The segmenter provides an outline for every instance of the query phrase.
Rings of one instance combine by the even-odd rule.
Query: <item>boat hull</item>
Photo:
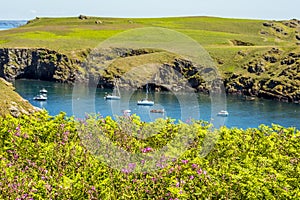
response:
[[[103,98],[106,100],[120,100],[120,96],[107,96]]]
[[[139,101],[138,100],[137,105],[149,106],[153,106],[154,104],[154,102],[152,101]]]

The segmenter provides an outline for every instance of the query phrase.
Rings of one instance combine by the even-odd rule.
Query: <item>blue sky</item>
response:
[[[41,17],[46,16],[50,17],[67,16],[77,16],[80,14],[95,16],[124,17],[153,17],[176,16],[212,16],[227,17],[242,18],[265,19],[288,19],[295,18],[300,19],[300,0],[272,0],[204,0],[132,0],[48,0],[1,0],[0,13],[0,19],[31,19],[37,16]]]

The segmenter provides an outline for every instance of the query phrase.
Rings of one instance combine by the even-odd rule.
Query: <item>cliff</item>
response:
[[[113,88],[115,83],[116,77],[119,81],[119,87],[127,89],[138,88],[144,87],[145,81],[152,83],[152,88],[157,91],[166,90],[179,91],[190,89],[200,92],[208,93],[210,89],[203,75],[206,71],[215,71],[202,65],[201,70],[195,67],[193,63],[178,56],[165,52],[148,49],[112,49],[101,56],[97,55],[89,55],[89,62],[86,63],[48,49],[0,49],[0,76],[8,80],[23,78],[44,80],[68,83],[72,84],[76,81],[92,84],[104,88]],[[241,70],[236,72],[227,72],[223,76],[224,85],[227,93],[254,96],[288,102],[299,102],[300,98],[300,53],[292,51],[287,52],[276,48],[273,48],[260,54],[255,55],[251,55],[251,59],[246,63],[240,63]],[[117,56],[120,57],[110,64],[107,68],[103,69],[102,63],[111,60]],[[241,60],[248,56],[246,52],[239,51],[236,56],[239,56]],[[153,60],[158,60],[157,65],[152,65]]]
[[[75,81],[75,75],[79,79],[83,79],[80,70],[80,61],[71,58],[65,55],[52,50],[45,49],[41,48],[2,48],[0,51],[0,76],[7,80],[11,80],[24,78],[31,79],[37,79],[49,81],[53,81],[67,83],[71,83]]]

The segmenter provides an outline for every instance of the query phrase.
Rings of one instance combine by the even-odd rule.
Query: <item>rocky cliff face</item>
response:
[[[249,62],[242,66],[245,72],[241,73],[235,73],[227,74],[225,81],[226,88],[228,93],[237,93],[271,99],[288,102],[299,102],[300,98],[300,53],[294,52],[290,52],[288,53],[275,48],[273,48],[261,56],[255,57]]]
[[[190,89],[199,92],[207,93],[211,90],[220,88],[213,85],[220,85],[221,79],[212,80],[216,83],[207,83],[203,77],[203,74],[215,73],[214,69],[206,67],[197,68],[189,61],[179,58],[175,58],[168,62],[163,62],[157,65],[146,65],[145,70],[139,67],[137,72],[131,69],[124,69],[122,65],[112,66],[104,69],[100,68],[107,62],[110,62],[116,58],[123,58],[136,57],[158,53],[153,50],[113,49],[107,51],[103,54],[98,52],[94,55],[90,54],[89,63],[83,63],[60,53],[46,49],[14,49],[4,48],[0,50],[0,76],[8,80],[23,78],[36,79],[68,83],[74,83],[75,81],[86,82],[98,85],[98,87],[113,88],[115,83],[114,80],[118,78],[120,87],[128,89],[135,88],[143,88],[146,82],[153,83],[151,88],[157,91],[166,89],[174,91],[180,91]],[[227,93],[233,93],[260,97],[264,98],[290,102],[300,102],[300,52],[286,52],[279,49],[273,48],[261,55],[255,56],[247,63],[241,63],[242,71],[235,73],[227,73],[224,77],[224,83]],[[239,52],[240,56],[247,56],[242,53]]]
[[[18,49],[2,48],[0,51],[0,76],[8,80],[12,80],[21,78],[36,79],[61,82],[67,83],[71,83],[75,81],[75,77],[82,79],[82,75],[79,70],[80,62],[69,58],[67,56],[51,50],[45,49]]]

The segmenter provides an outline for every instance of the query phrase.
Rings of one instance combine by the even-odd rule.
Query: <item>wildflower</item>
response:
[[[182,160],[182,163],[187,164],[188,162],[188,160]]]
[[[180,186],[180,182],[177,182],[176,185],[176,187],[179,187]]]
[[[204,170],[203,173],[205,176],[207,173],[207,171]]]
[[[14,135],[18,137],[20,137],[20,132],[19,131],[14,134]]]
[[[192,168],[194,169],[198,168],[198,165],[196,164],[192,164]]]
[[[121,171],[126,174],[130,173],[130,170],[125,168],[124,167]]]
[[[14,154],[14,158],[16,161],[19,157],[18,154]]]
[[[23,138],[28,139],[29,138],[28,134],[25,133],[23,136]]]
[[[19,124],[16,128],[17,131],[20,131],[20,126]]]
[[[68,134],[69,136],[69,131],[65,131],[63,134],[67,136]]]
[[[201,168],[198,170],[197,171],[198,174],[202,174],[203,172]]]
[[[172,168],[170,168],[169,173],[171,173],[175,170],[172,166]]]
[[[142,153],[146,153],[152,151],[152,148],[151,147],[147,147],[143,149],[142,148]]]
[[[134,163],[129,163],[128,165],[129,169],[134,169],[136,166],[136,164]]]
[[[190,180],[193,180],[194,178],[194,176],[192,174],[190,177]]]

